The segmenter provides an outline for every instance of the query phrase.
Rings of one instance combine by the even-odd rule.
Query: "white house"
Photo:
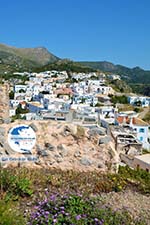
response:
[[[150,125],[142,120],[138,118],[131,118],[130,121],[130,127],[132,127],[135,132],[136,132],[138,140],[142,143],[144,149],[150,150]]]
[[[142,107],[146,107],[150,106],[150,97],[142,96],[128,96],[128,100],[129,104],[134,105],[139,104],[137,103],[141,104]]]
[[[142,143],[142,147],[145,149],[150,150],[150,125],[142,120],[138,118],[134,117],[130,117],[125,115],[123,116],[119,115],[117,118],[116,122],[120,125],[124,125],[123,126],[127,125],[131,128],[132,128],[133,131],[136,135],[138,140]]]
[[[14,88],[14,92],[18,93],[19,92],[24,91],[22,92],[26,92],[27,86],[28,85],[15,85]]]

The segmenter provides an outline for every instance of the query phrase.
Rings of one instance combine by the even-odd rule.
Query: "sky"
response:
[[[45,47],[53,54],[61,58],[66,58],[77,61],[108,61],[115,64],[119,64],[130,67],[140,66],[142,68],[150,70],[150,0],[23,0],[0,0],[0,43],[18,47]]]

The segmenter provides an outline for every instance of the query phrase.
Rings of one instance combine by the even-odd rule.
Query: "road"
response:
[[[140,114],[139,112],[138,118],[143,119],[147,113],[150,113],[150,107],[143,108],[143,110]]]

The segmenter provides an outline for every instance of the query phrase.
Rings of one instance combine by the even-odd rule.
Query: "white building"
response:
[[[150,97],[142,96],[128,96],[128,100],[129,104],[134,105],[138,104],[142,106],[142,107],[146,107],[150,106]]]
[[[144,149],[150,150],[150,125],[142,120],[138,118],[131,118],[130,121],[130,127],[132,127],[135,132],[136,132],[138,140],[141,142]]]

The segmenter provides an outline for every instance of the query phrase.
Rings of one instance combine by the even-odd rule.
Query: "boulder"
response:
[[[59,154],[63,157],[67,156],[68,154],[68,149],[66,149],[66,147],[62,144],[61,144],[57,146],[57,148],[59,152]]]
[[[45,148],[50,151],[54,151],[55,149],[55,148],[52,144],[47,142],[46,144],[45,142]]]
[[[88,157],[83,157],[80,161],[81,164],[87,166],[93,165],[91,164],[93,163],[92,160],[87,158]]]
[[[78,150],[76,150],[74,154],[74,158],[75,156],[76,158],[81,156],[81,152]]]
[[[106,136],[104,137],[99,139],[99,144],[107,144],[111,141],[110,137]]]

